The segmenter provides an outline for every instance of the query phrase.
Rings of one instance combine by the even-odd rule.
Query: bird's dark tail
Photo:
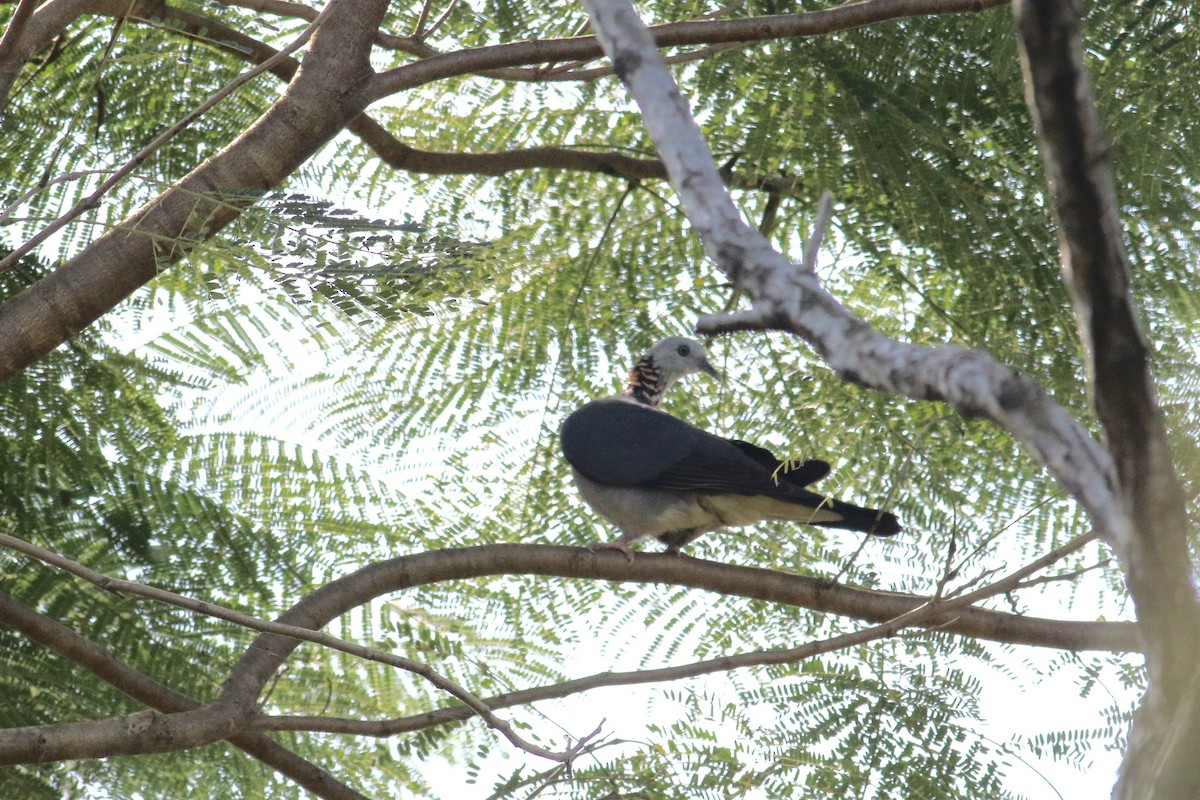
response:
[[[830,498],[801,489],[788,499],[791,503],[801,506],[791,518],[795,520],[825,527],[853,530],[877,536],[892,536],[900,532],[902,528],[897,517],[890,512],[862,507]],[[809,511],[809,519],[805,518],[805,511]]]

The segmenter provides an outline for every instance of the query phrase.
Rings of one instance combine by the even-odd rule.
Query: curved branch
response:
[[[442,581],[501,575],[534,575],[674,585],[799,607],[878,624],[886,623],[934,603],[938,610],[920,623],[921,627],[998,642],[1065,649],[1129,652],[1141,650],[1135,625],[1123,622],[1082,622],[1039,618],[968,606],[1008,585],[1001,581],[946,601],[919,595],[856,588],[820,579],[755,567],[745,567],[693,558],[682,559],[666,554],[641,553],[632,563],[621,555],[555,545],[498,544],[430,551],[373,563],[321,587],[272,622],[152,586],[105,576],[62,556],[1,532],[0,544],[67,571],[109,592],[138,595],[266,633],[263,642],[290,639],[289,651],[304,640],[421,674],[424,665],[319,632],[320,628],[344,612],[384,594]],[[1056,549],[1015,574],[1019,580],[1053,562],[1093,537],[1090,533]],[[262,655],[270,649],[264,643],[253,645],[237,669],[260,673],[274,657]],[[234,692],[237,685],[264,684],[273,669],[256,678],[244,677],[227,684],[223,692]],[[257,698],[257,691],[238,697],[239,702]]]
[[[187,252],[189,239],[207,239],[226,225],[265,191],[277,185],[378,97],[432,80],[511,64],[557,62],[599,54],[594,38],[518,43],[434,57],[373,77],[367,59],[381,19],[374,13],[382,0],[362,0],[371,11],[357,15],[351,37],[338,43],[343,26],[333,26],[328,36],[317,35],[309,52],[314,68],[297,76],[288,92],[239,139],[30,288],[0,307],[0,381],[6,380],[92,322]],[[906,16],[979,10],[1000,0],[868,0],[822,12],[732,21],[680,23],[661,27],[664,44],[697,44],[755,40],[826,32]],[[112,0],[52,0],[30,18],[27,32],[40,25],[44,30],[57,30],[90,8],[106,8]],[[30,34],[19,43],[22,48],[37,38]],[[151,12],[136,4],[131,13]],[[330,41],[323,50],[317,42]]]
[[[580,69],[588,60],[552,66],[524,67],[504,67],[481,70],[474,74],[483,77],[518,82],[542,83],[592,80],[614,74],[610,65],[602,65],[586,69]],[[447,53],[426,43],[427,31],[418,36],[400,36],[380,31],[375,38],[379,46],[407,53],[423,59],[447,55]],[[226,5],[235,5],[278,15],[310,20],[316,16],[316,10],[308,6],[283,0],[222,0]],[[669,64],[683,64],[711,57],[729,49],[741,47],[743,43],[736,43],[704,47],[690,52],[673,54],[665,58]],[[424,12],[430,8],[426,3]]]
[[[364,114],[351,122],[349,129],[358,136],[386,163],[395,169],[431,175],[471,174],[497,176],[520,170],[539,169],[574,170],[607,174],[631,180],[667,178],[665,168],[660,160],[651,158],[636,158],[620,153],[561,147],[546,146],[485,153],[452,153],[421,150],[398,141],[381,125]]]
[[[1096,534],[1088,532],[1006,576],[982,588],[947,599],[934,598],[892,619],[868,629],[790,648],[758,651],[732,655],[664,668],[621,672],[606,672],[554,684],[501,694],[484,701],[492,710],[569,696],[596,688],[634,685],[684,679],[739,668],[769,664],[793,663],[821,654],[893,635],[906,627],[929,626],[929,620],[944,617],[986,598],[1011,592],[1026,585],[1025,579],[1093,540]],[[464,706],[452,706],[397,719],[376,721],[312,716],[283,716],[259,717],[255,726],[263,730],[301,730],[376,736],[382,737],[420,730],[442,724],[469,719],[475,712]]]
[[[285,81],[291,80],[299,63],[289,55],[280,58],[278,50],[211,17],[177,8],[159,0],[76,0],[50,0],[30,18],[25,34],[0,61],[0,110],[5,107],[9,89],[22,64],[64,31],[72,22],[89,13],[151,25],[168,24],[170,33],[198,41],[254,65],[270,62],[266,70]],[[13,62],[11,77],[5,71],[5,60]],[[315,21],[318,15],[314,12],[310,21]]]
[[[109,651],[72,630],[40,614],[9,595],[0,591],[0,622],[17,630],[28,639],[41,645],[87,670],[131,698],[162,712],[174,712],[200,709],[202,704],[189,697],[173,690],[118,659]],[[367,800],[364,796],[336,779],[331,774],[262,734],[247,731],[230,737],[229,742],[319,797],[328,800]],[[8,732],[0,732],[1,739]]]
[[[0,110],[6,105],[8,94],[26,59],[21,54],[23,50],[21,42],[24,36],[26,25],[40,0],[19,0],[17,5],[0,40]]]
[[[955,0],[870,0],[866,2],[847,3],[825,11],[719,20],[711,17],[661,25],[652,28],[661,46],[705,45],[697,50],[664,57],[669,64],[683,64],[711,57],[728,49],[763,40],[822,34],[904,17],[973,12],[1004,4],[1007,0],[974,0],[970,2]],[[575,36],[568,39],[532,40],[541,48],[562,46],[563,57],[528,60],[513,56],[512,51],[501,51],[495,55],[504,66],[486,67],[476,70],[471,74],[502,80],[537,83],[593,80],[614,74],[611,65],[605,64],[585,69],[578,68],[603,54],[598,44],[582,52],[578,50],[580,42],[595,42],[594,37]],[[430,31],[420,31],[419,35],[403,36],[379,32],[375,40],[379,46],[407,53],[423,59],[450,58],[469,50],[447,53],[425,43]],[[312,7],[284,0],[222,0],[223,4],[243,7],[279,16],[310,20],[318,13]],[[535,67],[515,66],[526,63],[543,64]],[[852,4],[850,13],[841,9]]]
[[[638,158],[613,151],[600,151],[571,147],[544,146],[485,153],[455,153],[421,150],[399,141],[375,120],[364,114],[353,120],[348,127],[387,164],[395,169],[430,175],[453,175],[466,174],[498,176],[521,170],[542,169],[601,173],[627,180],[662,180],[667,178],[665,166],[658,158]],[[759,177],[745,177],[736,174],[730,177],[730,185],[736,188],[762,190],[776,195],[795,196],[804,189],[801,179],[778,175]]]
[[[575,745],[562,752],[552,751],[535,744],[518,735],[508,722],[495,716],[486,704],[465,688],[442,675],[425,663],[345,640],[319,631],[278,622],[270,622],[214,604],[136,582],[106,576],[61,555],[7,534],[0,533],[0,544],[65,570],[104,590],[119,594],[126,593],[138,595],[233,623],[249,629],[267,632],[299,642],[306,641],[413,673],[425,679],[438,689],[458,699],[484,720],[490,728],[498,731],[515,746],[531,754],[568,764],[580,747],[595,734],[580,738]],[[226,705],[239,705],[231,702],[226,694]],[[81,729],[81,736],[88,736],[88,731]],[[0,747],[0,764],[4,757]]]
[[[285,48],[261,63],[244,72],[223,86],[203,102],[167,128],[141,149],[125,164],[111,173],[97,188],[66,212],[41,229],[38,233],[21,244],[0,260],[0,272],[12,267],[17,261],[55,233],[86,212],[98,206],[101,199],[161,147],[235,91],[239,87],[283,61],[307,42],[334,7],[331,2],[320,15]]]
[[[506,544],[437,551],[405,556],[370,565],[322,587],[277,619],[279,623],[316,629],[339,615],[380,595],[439,581],[505,574],[552,576],[679,585],[726,594],[800,606],[883,624],[928,603],[926,597],[855,589],[810,578],[766,570],[656,554],[639,554],[631,563],[622,555],[559,546]],[[937,630],[993,640],[1073,649],[1138,650],[1136,627],[1129,623],[1069,622],[1031,618],[975,608],[936,613],[920,624]],[[231,703],[251,702],[299,642],[276,634],[260,635],[232,671],[222,693]]]
[[[1110,455],[1030,378],[978,352],[952,346],[918,346],[887,338],[841,305],[821,284],[815,273],[789,261],[743,219],[730,198],[696,122],[657,53],[654,41],[628,0],[597,0],[585,3],[615,67],[637,103],[690,219],[715,263],[754,301],[752,311],[702,318],[697,327],[704,332],[773,328],[795,333],[811,344],[828,364],[844,378],[887,393],[948,402],[965,415],[988,417],[1012,434],[1085,507],[1102,536],[1111,543],[1129,537],[1130,520],[1114,489],[1114,473]]]
[[[657,47],[754,42],[826,34],[907,17],[976,12],[1005,4],[1008,0],[866,0],[813,12],[726,20],[667,23],[651,28]],[[371,90],[372,97],[376,100],[438,79],[521,65],[593,59],[603,54],[600,45],[594,35],[566,39],[525,41],[469,49],[432,57],[388,70],[378,75]]]
[[[970,607],[959,608],[961,597],[939,606],[920,596],[856,589],[796,575],[656,554],[641,554],[631,563],[623,555],[548,545],[494,545],[409,555],[370,565],[322,587],[271,623],[147,586],[105,578],[59,556],[45,559],[107,588],[150,596],[255,628],[273,631],[257,637],[232,671],[212,706],[163,716],[148,712],[96,722],[74,723],[9,731],[0,739],[0,764],[180,749],[234,736],[253,723],[253,710],[265,685],[302,639],[328,644],[330,638],[316,630],[346,611],[385,594],[433,582],[501,574],[540,575],[682,585],[727,594],[796,605],[888,625],[919,611],[920,626],[992,640],[1075,649],[1135,650],[1138,646],[1136,630],[1130,623],[1069,622],[1031,618]],[[389,662],[397,657],[352,644],[335,642],[341,650]],[[38,548],[16,540],[22,551],[43,557]],[[746,657],[773,659],[795,657],[777,652]],[[980,596],[974,592],[964,598],[971,603]],[[726,659],[724,669],[737,663]]]

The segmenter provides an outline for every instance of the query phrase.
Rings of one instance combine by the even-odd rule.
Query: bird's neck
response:
[[[637,361],[629,372],[625,389],[622,394],[651,407],[657,407],[670,384],[670,380],[664,377],[651,359],[642,358]]]

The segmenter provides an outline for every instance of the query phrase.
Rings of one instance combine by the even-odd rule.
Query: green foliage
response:
[[[586,543],[610,535],[580,503],[560,463],[555,432],[570,408],[614,389],[631,359],[660,336],[687,332],[698,314],[725,307],[732,290],[705,258],[667,184],[561,171],[437,177],[395,173],[350,139],[337,145],[103,323],[0,387],[0,514],[5,528],[109,574],[131,577],[271,618],[320,585],[370,561],[432,548],[504,542]],[[834,35],[746,47],[676,69],[716,151],[742,178],[782,173],[802,180],[799,196],[784,198],[771,237],[795,254],[822,189],[839,199],[835,236],[818,269],[835,294],[882,331],[910,341],[975,346],[1032,375],[1090,426],[1084,366],[1062,284],[1043,177],[1022,96],[1011,22],[1002,9],[972,16],[906,20]],[[1130,710],[1116,698],[1098,700],[1096,724],[996,742],[982,734],[980,696],[990,675],[1010,670],[1032,685],[1040,676],[977,642],[924,633],[823,658],[656,689],[645,731],[617,730],[567,778],[538,764],[495,763],[509,747],[475,720],[384,740],[328,733],[287,734],[279,739],[368,794],[434,796],[421,765],[440,757],[462,765],[496,796],[633,797],[1012,797],[1008,781],[1030,755],[1080,763],[1121,743]],[[824,491],[896,510],[907,529],[896,541],[866,543],[844,533],[772,524],[697,541],[695,556],[843,579],[858,586],[927,594],[954,568],[953,586],[1022,564],[1087,529],[1086,519],[1004,433],[933,404],[878,396],[843,382],[793,338],[747,334],[713,344],[727,384],[691,382],[667,399],[671,411],[787,455],[835,462]],[[428,586],[365,606],[333,624],[334,633],[420,659],[484,696],[618,668],[648,668],[817,640],[858,626],[811,612],[674,589],[511,577]],[[1200,96],[1191,75],[1200,36],[1157,2],[1097,4],[1088,19],[1095,84],[1114,144],[1137,291],[1194,529],[1200,526],[1200,316],[1195,287]],[[0,204],[39,189],[4,236],[10,245],[87,193],[96,175],[43,184],[68,173],[111,169],[244,67],[219,46],[152,27],[81,18],[65,44],[25,70],[3,119]],[[613,79],[566,87],[464,78],[408,91],[372,113],[411,146],[446,152],[568,145],[652,156],[647,137]],[[248,632],[148,602],[109,596],[15,555],[0,553],[7,591],[186,695],[208,700],[252,637]],[[194,796],[198,786],[230,796],[301,797],[300,791],[229,746],[0,772],[0,796]],[[288,663],[263,707],[268,714],[390,719],[445,705],[446,699],[415,677],[306,644]],[[136,704],[6,628],[0,628],[0,702],[6,727],[100,717],[137,710]],[[276,95],[266,78],[247,86],[151,160],[134,183],[60,241],[67,254],[233,139]],[[442,49],[572,33],[583,17],[574,4],[459,3],[431,42]],[[1122,614],[1121,575],[1109,566],[1093,582],[1064,581],[1014,594],[1018,610]],[[550,748],[591,728],[592,719],[538,706],[504,712]],[[1115,670],[1133,687],[1141,678],[1124,659],[1061,663],[1088,696]],[[243,9],[195,6],[272,41],[283,37]],[[31,261],[0,279],[7,299],[50,267]],[[659,21],[706,12],[694,2],[663,2],[648,10]],[[388,29],[412,31],[421,4],[400,4]],[[761,218],[767,198],[749,190],[735,196],[749,219]],[[1095,545],[1055,568],[1066,574],[1100,559]],[[746,13],[792,12],[791,4],[749,3]]]

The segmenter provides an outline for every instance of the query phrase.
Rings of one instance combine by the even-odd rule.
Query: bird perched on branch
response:
[[[812,459],[792,468],[763,447],[710,434],[657,408],[666,390],[679,378],[700,371],[719,378],[701,343],[680,336],[659,341],[634,364],[621,395],[589,402],[567,417],[561,432],[561,447],[582,498],[599,514],[622,532],[618,540],[593,546],[618,550],[632,558],[628,543],[644,537],[657,537],[672,554],[704,533],[726,527],[742,526],[765,520],[783,520],[858,531],[880,536],[892,536],[901,530],[897,517],[888,512],[861,507],[817,494],[804,488],[829,474],[829,463]]]

